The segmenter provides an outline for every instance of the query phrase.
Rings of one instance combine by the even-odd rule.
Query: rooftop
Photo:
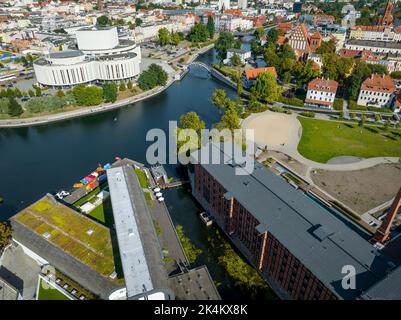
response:
[[[260,73],[268,71],[272,73],[273,76],[277,77],[277,73],[275,67],[264,67],[264,68],[246,69],[245,71],[245,75],[248,80],[253,79],[255,79]]]
[[[379,48],[396,49],[401,49],[401,43],[399,42],[378,41],[362,40],[354,39],[352,39],[347,42],[348,45],[360,46],[371,47],[375,48],[375,47]]]
[[[315,90],[325,92],[336,93],[338,87],[338,83],[334,80],[327,79],[321,78],[316,78],[314,79],[308,83],[308,90]]]
[[[386,75],[372,74],[371,77],[363,81],[361,88],[361,90],[389,93],[393,93],[395,89],[395,85],[394,81],[390,76]]]
[[[115,270],[114,258],[110,230],[77,212],[47,196],[46,196],[35,203],[23,210],[12,218],[37,234],[48,242],[58,247],[105,277],[108,278]]]
[[[232,164],[227,164],[232,158],[232,154],[226,154],[220,145],[212,144],[202,148],[200,152],[205,152],[210,149],[219,154],[220,159],[226,158],[218,164],[201,164],[205,169],[247,210],[260,222],[256,229],[261,233],[268,231],[282,244],[323,283],[342,299],[354,299],[368,289],[385,275],[394,265],[387,256],[378,250],[367,240],[370,236],[361,230],[357,231],[299,191],[294,189],[284,180],[265,168],[262,164],[255,162],[254,170],[247,175],[236,175],[235,170],[238,165]],[[344,290],[341,285],[343,275],[342,268],[347,265],[355,266],[357,290]],[[191,154],[195,161],[199,156],[198,150]],[[248,155],[248,161],[252,161]]]
[[[107,174],[116,230],[119,248],[127,291],[127,297],[136,299],[153,290],[164,291],[159,289],[168,289],[167,284],[167,274],[162,261],[161,249],[154,228],[142,189],[136,176],[133,167],[128,165],[108,169]],[[167,299],[170,292],[166,292],[165,299]]]

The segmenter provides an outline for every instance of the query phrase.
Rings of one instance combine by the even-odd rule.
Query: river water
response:
[[[0,207],[0,221],[5,220],[47,193],[71,188],[72,184],[96,168],[98,163],[112,162],[116,156],[126,157],[146,164],[146,149],[152,143],[144,141],[147,131],[153,128],[159,128],[167,132],[169,120],[179,120],[180,116],[190,111],[196,111],[206,123],[208,129],[221,118],[218,111],[211,101],[211,95],[216,88],[224,88],[232,98],[237,92],[222,83],[209,77],[206,71],[198,68],[193,68],[182,81],[174,83],[169,89],[155,97],[114,111],[37,127],[10,129],[0,129],[0,195],[6,200]],[[204,251],[196,265],[207,264],[213,278],[221,284],[219,290],[223,298],[241,298],[240,292],[234,288],[224,272],[217,263],[217,258],[209,254],[207,243],[207,231],[197,215],[201,210],[186,188],[165,191],[166,202],[173,220],[177,224],[181,224],[193,243]],[[207,64],[214,62],[214,53],[212,49],[197,59]],[[168,165],[166,168],[170,176],[177,176],[176,166]]]

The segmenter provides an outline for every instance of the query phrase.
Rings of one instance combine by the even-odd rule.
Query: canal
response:
[[[168,133],[168,121],[173,120],[178,121],[181,115],[191,111],[197,112],[209,128],[220,119],[219,111],[211,102],[211,95],[216,88],[224,88],[232,98],[236,95],[235,90],[209,77],[204,69],[193,68],[181,82],[177,82],[160,95],[118,110],[63,122],[35,127],[12,129],[0,129],[0,196],[4,197],[4,202],[0,207],[0,221],[5,220],[47,193],[71,188],[72,184],[96,168],[98,163],[104,164],[113,161],[116,156],[130,158],[146,164],[146,150],[150,143],[145,141],[147,131],[153,128],[159,128]],[[217,263],[217,258],[208,253],[207,241],[208,231],[197,216],[201,209],[193,199],[186,188],[166,191],[166,201],[174,222],[183,225],[185,231],[195,245],[204,250],[197,264],[206,264],[215,280],[220,283],[219,290],[223,298],[242,298],[241,293],[235,289],[224,271]],[[197,58],[208,65],[215,60],[213,49]],[[177,176],[177,166],[169,165],[166,168],[170,176]]]

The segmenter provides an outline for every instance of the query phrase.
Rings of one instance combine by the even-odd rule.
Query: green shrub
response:
[[[366,108],[370,111],[376,112],[389,113],[393,113],[393,111],[391,109],[387,108],[379,108],[371,106],[369,106]]]
[[[285,104],[287,105],[291,105],[300,107],[304,107],[304,101],[300,99],[295,97],[289,98],[285,97],[281,97],[280,101]]]
[[[343,110],[343,99],[339,98],[335,98],[333,105],[334,110],[338,110],[339,111]]]
[[[315,117],[315,113],[311,111],[304,111],[300,113],[301,116],[313,118]]]
[[[355,102],[356,101],[350,100],[348,104],[348,109],[351,110],[357,110],[366,111],[369,109],[365,106],[359,105]]]

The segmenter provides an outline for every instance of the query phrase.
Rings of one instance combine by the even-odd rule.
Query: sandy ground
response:
[[[401,186],[401,164],[380,164],[370,168],[360,170],[343,172],[339,171],[315,170],[311,171],[311,177],[314,183],[330,194],[334,197],[343,202],[358,213],[361,214],[386,202],[393,198]]]
[[[267,146],[274,148],[295,143],[295,147],[298,142],[298,132],[300,124],[294,115],[289,115],[267,111],[266,112],[254,114],[245,119],[242,125],[244,129],[254,129],[254,142],[261,147]]]

